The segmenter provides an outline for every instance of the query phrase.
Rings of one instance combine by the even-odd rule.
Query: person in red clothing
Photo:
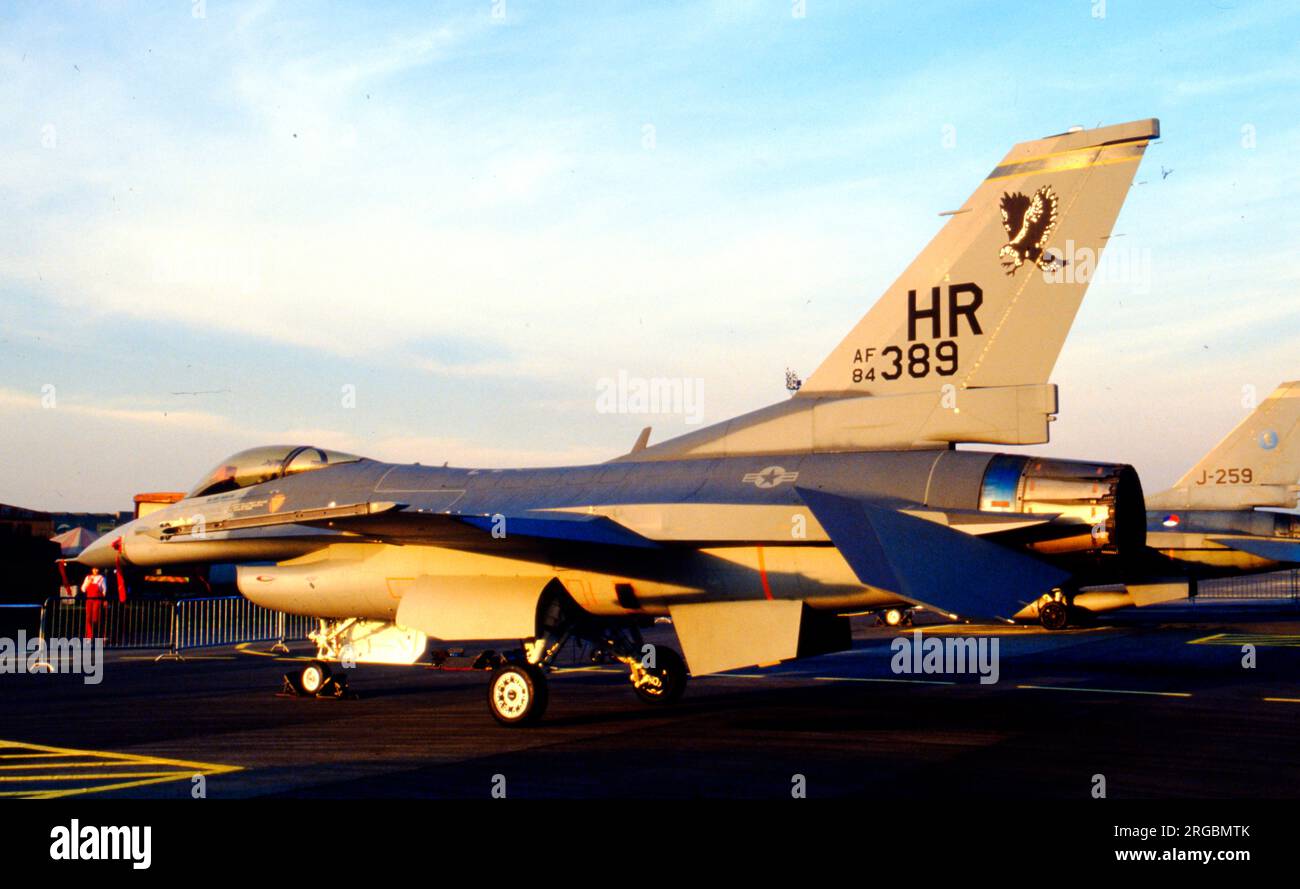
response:
[[[91,639],[96,637],[100,618],[107,592],[107,585],[104,577],[97,568],[92,568],[91,573],[84,579],[81,588],[86,599],[85,614],[86,619],[85,632],[85,637]]]

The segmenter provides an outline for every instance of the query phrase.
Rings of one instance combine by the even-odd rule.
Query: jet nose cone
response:
[[[116,561],[117,551],[114,547],[114,541],[121,540],[121,528],[109,532],[91,543],[76,557],[76,561],[88,567],[105,569],[113,567]]]

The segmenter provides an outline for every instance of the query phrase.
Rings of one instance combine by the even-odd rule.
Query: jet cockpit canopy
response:
[[[239,452],[225,459],[204,476],[186,497],[190,498],[204,496],[238,489],[299,473],[339,464],[360,461],[362,457],[337,451],[302,445],[273,445],[254,448]]]

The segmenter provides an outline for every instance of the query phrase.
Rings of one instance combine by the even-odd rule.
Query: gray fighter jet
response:
[[[1143,549],[1146,529],[1142,488],[1132,467],[955,449],[957,444],[1044,444],[1057,409],[1057,388],[1047,381],[1108,237],[1147,144],[1160,133],[1155,119],[1063,133],[1016,145],[824,362],[789,400],[650,447],[644,432],[631,452],[604,464],[563,468],[498,470],[390,464],[313,447],[281,446],[252,449],[223,461],[182,500],[123,526],[82,553],[81,562],[104,567],[118,555],[138,567],[244,561],[237,571],[242,595],[270,608],[319,617],[318,660],[304,668],[297,682],[308,693],[320,689],[334,661],[413,663],[425,656],[429,640],[514,640],[519,652],[490,659],[489,708],[503,724],[531,723],[546,707],[546,671],[567,639],[576,638],[627,667],[637,694],[650,703],[676,700],[690,670],[695,675],[846,649],[850,614],[920,605],[952,617],[1011,618],[1032,603],[1049,625],[1065,614],[1070,598],[1093,565]],[[639,631],[658,616],[670,616],[683,652],[643,644]]]
[[[1275,510],[1295,509],[1300,488],[1300,382],[1284,382],[1169,489],[1147,497],[1147,549],[1141,556],[1124,561],[1125,584],[1079,591],[1071,602],[1077,611],[1103,612],[1131,606],[1145,606],[1194,596],[1199,580],[1262,573],[1300,564],[1300,516]],[[1016,615],[1029,620],[1038,616],[1037,602]]]

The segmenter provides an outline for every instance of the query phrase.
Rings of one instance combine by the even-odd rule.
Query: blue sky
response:
[[[135,491],[186,488],[227,452],[270,441],[308,441],[393,460],[501,466],[604,460],[628,449],[642,425],[655,425],[654,441],[690,429],[683,417],[597,413],[599,380],[617,375],[701,379],[706,423],[781,399],[786,365],[808,375],[914,256],[1013,143],[1083,125],[1159,116],[1165,137],[1149,150],[1116,228],[1127,255],[1147,261],[1149,272],[1094,282],[1055,373],[1063,410],[1046,453],[1134,462],[1150,491],[1165,487],[1241,418],[1243,386],[1266,392],[1300,375],[1296,253],[1300,224],[1300,9],[1262,2],[829,3],[764,2],[555,4],[484,0],[383,6],[171,0],[164,3],[7,4],[0,12],[0,493],[0,501],[50,509],[124,509]]]

